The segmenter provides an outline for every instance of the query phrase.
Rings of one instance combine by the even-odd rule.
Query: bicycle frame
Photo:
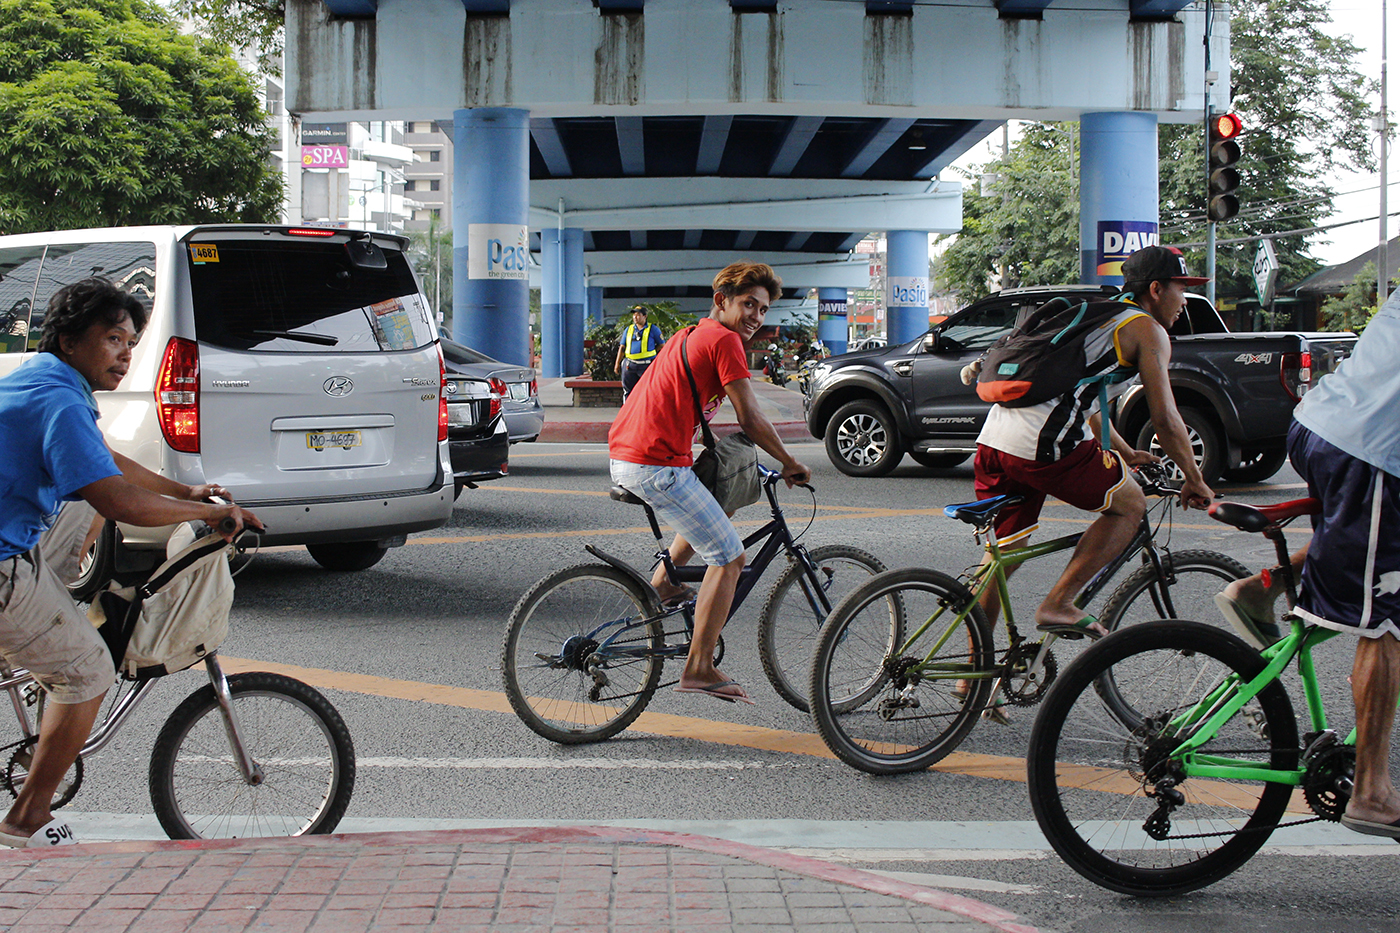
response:
[[[763,488],[770,505],[770,518],[766,523],[742,539],[746,551],[761,541],[762,545],[755,557],[742,568],[726,621],[732,619],[771,562],[783,551],[803,563],[804,572],[801,581],[804,594],[809,601],[821,606],[822,616],[829,614],[831,607],[825,592],[815,578],[816,569],[808,557],[806,549],[793,538],[776,498],[776,483],[765,483]],[[682,604],[659,615],[633,621],[622,619],[605,622],[586,634],[587,639],[601,639],[596,650],[617,657],[638,659],[651,656],[682,657],[688,653],[688,644],[665,646],[659,653],[648,647],[630,648],[615,645],[620,637],[654,621],[680,613],[684,613],[687,633],[693,628],[693,613],[690,606]],[[708,568],[704,565],[677,566],[673,563],[668,549],[661,547],[656,554],[657,561],[665,565],[668,578],[673,584],[701,583]],[[654,534],[659,543],[664,539],[653,511],[647,505],[646,512]],[[606,631],[616,628],[604,637]]]
[[[219,702],[231,750],[245,783],[259,783],[262,778],[261,770],[248,754],[238,733],[237,723],[226,678],[217,659],[217,653],[210,653],[205,659],[205,666]],[[158,678],[139,681],[131,691],[120,697],[98,724],[79,752],[79,759],[87,759],[103,750],[155,686]],[[24,740],[36,738],[37,730],[28,713],[24,694],[26,686],[37,685],[28,669],[15,669],[0,680],[0,689],[8,692]]]
[[[1005,620],[1005,625],[1013,647],[1024,641],[1016,628],[1008,581],[1009,571],[1029,561],[1076,547],[1082,537],[1082,532],[1007,551],[1001,549],[994,530],[987,526],[989,560],[980,565],[971,574],[972,602],[959,610],[923,659],[922,665],[932,664],[936,655],[987,591],[996,586]],[[1082,609],[1103,589],[1123,565],[1140,553],[1155,567],[1159,579],[1167,583],[1171,582],[1155,546],[1151,524],[1145,512],[1137,531],[1127,547],[1094,576],[1074,602]],[[945,671],[939,670],[941,676],[963,679],[994,679],[1003,676],[997,671],[969,672],[964,666],[954,665]],[[940,609],[908,636],[898,652],[902,655],[928,632],[945,610]],[[1161,596],[1165,603],[1157,608],[1173,618],[1168,588],[1163,586]],[[1047,647],[1055,640],[1053,636],[1044,640]],[[920,673],[930,673],[921,666]]]

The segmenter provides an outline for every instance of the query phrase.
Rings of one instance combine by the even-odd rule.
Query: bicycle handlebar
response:
[[[1167,468],[1161,464],[1145,464],[1131,469],[1130,473],[1142,488],[1145,494],[1163,496],[1173,496],[1179,494],[1183,484],[1170,478]]]
[[[772,486],[782,479],[782,474],[758,462],[757,467],[760,475],[761,481],[765,486]],[[812,492],[815,492],[814,488],[808,483],[796,483],[795,485]]]

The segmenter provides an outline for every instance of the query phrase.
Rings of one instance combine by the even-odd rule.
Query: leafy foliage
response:
[[[222,46],[179,33],[169,15],[146,0],[0,0],[0,155],[0,234],[79,227],[161,223],[266,222],[276,218],[282,201],[281,177],[267,162],[272,141],[254,85]]]
[[[1077,123],[1030,123],[1005,157],[985,165],[981,172],[995,176],[980,192],[969,191],[964,198],[963,229],[935,264],[935,277],[940,287],[953,291],[966,302],[985,296],[994,288],[1073,282],[1079,279],[1079,191],[1077,153]]]
[[[261,72],[270,75],[281,75],[285,34],[285,0],[172,0],[171,9],[196,23],[201,33],[236,50],[249,52],[256,60]]]
[[[620,339],[625,329],[632,321],[630,313],[624,313],[612,322],[590,322],[585,332],[585,369],[594,380],[612,380],[618,378],[613,366]],[[648,315],[648,324],[656,324],[661,330],[664,338],[669,340],[672,335],[682,329],[696,323],[695,314],[680,311],[678,302],[668,300],[656,302],[643,302],[630,306],[646,308]]]
[[[1226,296],[1251,294],[1251,269],[1259,235],[1311,228],[1332,212],[1332,191],[1322,182],[1326,173],[1340,165],[1371,169],[1368,98],[1374,89],[1356,70],[1357,46],[1321,31],[1331,18],[1323,0],[1234,0],[1231,23],[1232,106],[1243,122],[1239,216],[1216,227],[1219,240],[1251,239],[1217,247],[1217,289]],[[1000,175],[995,192],[967,195],[964,200],[964,228],[937,264],[938,281],[968,302],[987,293],[990,288],[1075,282],[1079,276],[1077,168],[1065,136],[1077,132],[1075,124],[1030,124],[1007,156],[983,166],[981,171]],[[1162,243],[1184,245],[1194,272],[1205,270],[1200,246],[1205,240],[1205,156],[1202,124],[1194,123],[1159,128],[1159,184]],[[1282,281],[1297,281],[1319,268],[1301,233],[1273,239]],[[1004,263],[1005,279],[993,286],[992,278]]]
[[[407,257],[417,274],[424,293],[436,305],[434,309],[443,319],[443,333],[450,333],[453,319],[453,236],[450,228],[444,228],[436,218],[430,218],[428,230],[410,231]]]
[[[1377,310],[1377,271],[1375,263],[1367,263],[1356,275],[1341,297],[1331,298],[1321,307],[1319,315],[1321,326],[1327,331],[1350,331],[1360,334]]]

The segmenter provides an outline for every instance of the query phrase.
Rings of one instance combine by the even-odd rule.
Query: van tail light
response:
[[[1300,400],[1310,387],[1312,375],[1310,352],[1284,353],[1282,358],[1280,379],[1285,389],[1295,401]]]
[[[445,364],[440,344],[438,348],[440,377],[439,384],[438,439],[439,443],[448,439],[449,418],[446,385],[446,375]]]
[[[504,381],[497,378],[489,378],[488,383],[491,395],[488,420],[493,419],[500,414],[502,407],[502,399],[510,392]]]
[[[197,343],[181,338],[171,338],[167,345],[156,380],[155,395],[159,423],[167,444],[176,451],[197,454],[200,450],[199,423],[199,360]]]

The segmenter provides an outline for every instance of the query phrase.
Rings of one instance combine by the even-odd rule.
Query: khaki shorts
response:
[[[8,668],[26,668],[47,692],[52,702],[75,705],[100,696],[114,684],[115,671],[108,648],[94,626],[78,608],[68,590],[64,578],[75,579],[83,540],[96,513],[85,502],[69,503],[35,549],[0,562],[0,657]]]

